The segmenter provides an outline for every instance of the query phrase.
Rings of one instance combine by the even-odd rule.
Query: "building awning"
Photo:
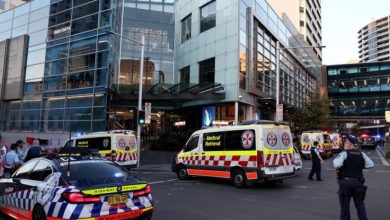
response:
[[[188,83],[168,84],[159,83],[152,85],[147,85],[143,86],[143,92],[142,96],[143,102],[153,102],[156,107],[166,108],[171,109],[181,107],[184,102],[202,99],[220,100],[225,98],[224,87],[219,83],[213,83],[205,82],[207,83],[195,84]],[[119,86],[114,84],[113,103],[115,105],[137,106],[139,85],[138,84],[130,85],[125,85],[121,84]]]

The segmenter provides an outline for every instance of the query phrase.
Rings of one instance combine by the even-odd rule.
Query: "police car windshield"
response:
[[[83,187],[99,185],[113,184],[118,183],[135,182],[139,181],[135,177],[131,175],[123,168],[110,162],[105,161],[93,160],[89,160],[85,161],[74,161],[70,162],[69,171],[70,169],[70,177],[68,177],[68,181],[73,185],[79,187]],[[60,164],[63,175],[67,177],[68,164],[65,162]]]

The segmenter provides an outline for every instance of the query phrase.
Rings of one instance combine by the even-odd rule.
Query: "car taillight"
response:
[[[147,195],[151,193],[151,188],[148,184],[144,189],[137,191],[134,192],[133,196],[135,197],[139,197]]]
[[[101,200],[99,196],[86,196],[81,193],[63,193],[62,196],[67,202],[74,203],[90,203],[101,202]]]
[[[264,167],[263,152],[261,151],[257,151],[257,160],[258,166],[259,168],[263,168]]]

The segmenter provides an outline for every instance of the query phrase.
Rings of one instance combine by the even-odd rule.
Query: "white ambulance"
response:
[[[73,137],[66,143],[64,147],[83,147],[98,151],[101,156],[108,158],[127,168],[131,168],[137,166],[138,155],[137,154],[137,146],[136,137],[133,131],[129,130],[110,130],[112,131],[95,132],[83,135],[77,137]]]
[[[177,173],[179,179],[185,179],[191,176],[215,177],[220,178],[231,179],[236,187],[244,187],[255,181],[280,182],[285,178],[294,176],[294,152],[291,132],[289,126],[269,121],[251,121],[237,126],[230,126],[215,128],[208,128],[194,132],[185,145],[183,150],[178,153],[172,166],[172,171]]]
[[[301,139],[301,152],[303,157],[309,159],[307,158],[311,158],[311,147],[313,144],[315,140],[319,143],[318,146],[320,153],[322,157],[331,157],[333,153],[332,150],[332,141],[330,137],[327,133],[317,130],[314,130],[310,131],[306,131],[302,132]]]
[[[332,133],[331,132],[330,137],[332,141],[332,151],[335,153],[341,152],[343,149],[343,144],[341,136],[339,133]]]

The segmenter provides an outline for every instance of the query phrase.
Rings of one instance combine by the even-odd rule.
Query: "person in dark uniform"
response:
[[[42,149],[43,150],[39,145],[40,144],[39,140],[34,140],[33,142],[33,146],[27,150],[27,152],[26,157],[24,162],[26,162],[32,159],[40,157],[41,153]]]
[[[350,220],[350,201],[352,197],[356,208],[359,220],[367,220],[367,216],[364,203],[365,194],[366,189],[364,184],[365,180],[362,172],[364,168],[368,169],[373,167],[374,165],[373,161],[364,153],[357,149],[355,149],[355,141],[352,137],[348,136],[344,143],[344,151],[341,152],[333,162],[334,169],[336,167],[337,172],[339,187],[339,201],[341,209],[340,218],[342,220]]]
[[[316,175],[317,182],[318,181],[323,181],[323,179],[321,177],[321,163],[323,164],[324,162],[320,154],[318,146],[319,143],[316,141],[314,141],[313,145],[311,148],[312,167],[312,168],[308,177],[309,180],[314,180],[313,178],[314,172]]]

